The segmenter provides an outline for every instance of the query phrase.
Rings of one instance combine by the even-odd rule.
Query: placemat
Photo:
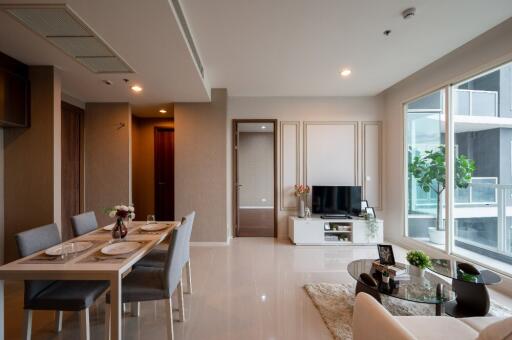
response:
[[[141,247],[129,253],[117,255],[106,255],[101,252],[101,248],[77,262],[78,263],[121,263],[132,256],[134,253],[138,252],[142,248],[148,243],[152,242],[152,240],[131,240],[131,242],[137,242],[141,243]],[[105,247],[106,245],[109,243],[105,243]]]
[[[85,241],[80,240],[80,242],[90,242],[94,244],[91,247],[83,251],[71,254],[64,256],[53,256],[47,255],[44,251],[40,254],[25,260],[19,262],[25,264],[64,264],[89,251],[90,251],[105,241],[95,240],[83,240]]]

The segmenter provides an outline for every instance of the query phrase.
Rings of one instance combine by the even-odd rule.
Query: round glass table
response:
[[[445,310],[447,314],[456,317],[486,316],[489,311],[490,307],[490,300],[488,291],[486,285],[499,284],[502,280],[500,276],[493,272],[478,266],[472,266],[460,261],[444,259],[433,259],[430,270],[438,274],[452,279],[452,287],[457,296],[456,301],[451,301],[445,304]]]
[[[349,263],[347,269],[350,275],[360,284],[364,285],[368,288],[378,291],[378,293],[405,300],[418,303],[436,304],[436,315],[442,315],[444,304],[455,299],[455,294],[443,279],[429,272],[425,272],[423,277],[408,274],[408,279],[400,280],[395,280],[391,278],[388,284],[382,282],[382,275],[372,265],[375,260],[371,259],[361,259]],[[360,277],[365,273],[369,275],[377,282],[377,287],[372,287],[365,283]],[[402,267],[406,268],[407,273],[409,273],[409,265],[403,264],[398,264]]]

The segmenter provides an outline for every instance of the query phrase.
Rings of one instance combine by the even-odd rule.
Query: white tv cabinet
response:
[[[294,216],[290,216],[288,223],[288,234],[291,241],[297,245],[367,245],[381,243],[383,242],[383,220],[377,220],[378,224],[378,230],[373,236],[369,236],[368,223],[364,218],[353,217],[352,219],[323,219],[318,216],[315,216],[308,219]]]

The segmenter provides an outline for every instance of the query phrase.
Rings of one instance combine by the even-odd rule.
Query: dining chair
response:
[[[192,281],[191,274],[190,251],[190,240],[194,221],[196,213],[193,211],[184,218],[188,221],[186,228],[187,228],[186,241],[187,245],[183,255],[182,261],[182,268],[185,267],[186,278],[187,284],[187,293],[192,295]],[[136,267],[163,267],[165,263],[166,257],[166,250],[158,249],[153,249],[149,254],[144,257],[133,266]]]
[[[99,296],[101,296],[108,288],[110,284],[106,281],[59,281],[32,280],[24,282],[24,334],[23,339],[28,340],[31,338],[32,316],[32,310],[51,310],[56,311],[55,318],[55,326],[56,332],[60,332],[62,328],[62,321],[63,311],[76,311],[80,312],[80,336],[82,340],[87,340],[90,338],[89,315],[89,308]],[[19,253],[22,258],[61,243],[59,232],[56,224],[50,224],[28,230],[20,233],[15,236]]]
[[[182,278],[182,268],[181,263],[185,250],[188,245],[186,241],[187,235],[187,229],[186,227],[189,222],[185,219],[181,225],[172,231],[168,250],[166,256],[165,265],[162,267],[135,267],[122,281],[122,303],[137,303],[145,301],[150,301],[165,300],[166,304],[165,308],[167,321],[167,337],[172,340],[174,336],[173,331],[173,316],[172,295],[176,290],[178,301],[179,321],[184,321]],[[106,308],[105,323],[105,334],[110,334],[110,308]],[[110,304],[110,293],[107,293],[106,303]]]
[[[71,217],[71,221],[73,233],[75,237],[88,233],[94,230],[98,227],[98,223],[94,212],[90,211]]]

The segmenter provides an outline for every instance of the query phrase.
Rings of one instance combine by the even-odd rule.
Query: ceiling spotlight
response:
[[[402,12],[402,16],[404,20],[410,19],[411,18],[415,15],[416,9],[417,8],[412,7],[410,8],[408,8]]]
[[[351,74],[351,70],[349,69],[344,69],[340,72],[341,76],[346,77],[350,75]]]
[[[131,85],[131,90],[137,93],[141,92],[143,90],[141,86],[137,85],[133,85],[132,87]]]
[[[114,83],[110,80],[103,80],[103,83],[107,85],[111,85]]]
[[[163,109],[160,109],[159,112],[163,114],[167,113],[167,110]]]
[[[382,33],[386,36],[389,36],[390,35],[392,31],[388,29],[389,30],[386,30]]]
[[[261,129],[266,129],[266,126],[261,126]]]

